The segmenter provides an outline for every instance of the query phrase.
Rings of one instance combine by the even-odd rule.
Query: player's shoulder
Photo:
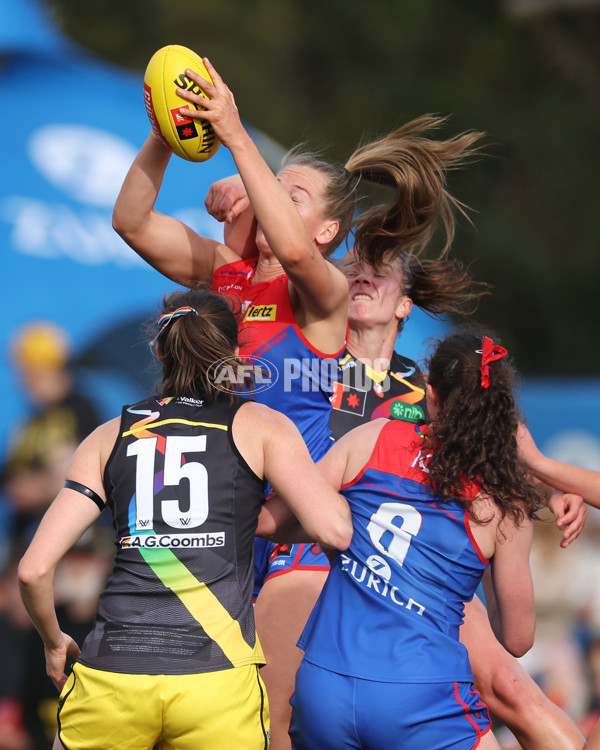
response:
[[[121,416],[109,420],[101,424],[93,430],[90,434],[82,443],[95,443],[100,444],[109,440],[114,441],[119,433],[119,430],[121,422]]]
[[[295,426],[291,419],[284,414],[264,404],[250,400],[245,400],[236,413],[235,420],[238,424],[244,423],[245,424],[254,425],[258,431],[262,432],[269,429],[284,429],[289,425]]]
[[[391,358],[389,370],[398,377],[402,377],[410,379],[413,377],[423,377],[422,371],[416,361],[395,351],[394,351]]]
[[[85,464],[99,460],[102,465],[104,465],[113,448],[120,433],[121,417],[116,417],[96,427],[81,443],[77,449],[73,457],[72,466]]]
[[[337,443],[351,447],[359,447],[367,444],[372,445],[378,440],[382,430],[391,423],[389,419],[385,418],[378,418],[359,425],[350,430],[338,439]]]

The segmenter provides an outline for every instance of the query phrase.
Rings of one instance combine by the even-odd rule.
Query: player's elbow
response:
[[[510,654],[516,658],[522,657],[529,651],[533,644],[533,641],[527,641],[513,642],[509,641],[504,644],[506,649]]]
[[[112,220],[112,226],[114,230],[127,244],[132,245],[135,239],[135,232],[137,228],[129,213],[123,210],[116,205],[113,211]]]
[[[535,633],[535,619],[531,617],[532,621],[526,627],[522,627],[514,632],[503,635],[502,642],[507,651],[516,658],[521,657],[529,651],[533,645]]]
[[[504,646],[510,654],[516,658],[524,656],[531,648],[533,646],[534,640],[532,637],[527,639],[520,639],[513,642],[509,642]]]
[[[343,518],[328,526],[330,527],[320,531],[318,540],[320,544],[339,550],[346,550],[349,546],[351,542],[353,530],[351,520]]]
[[[49,569],[41,564],[29,559],[26,554],[21,560],[18,567],[18,581],[21,588],[32,588],[41,582],[50,573]]]

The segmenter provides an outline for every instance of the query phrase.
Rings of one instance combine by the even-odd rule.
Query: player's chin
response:
[[[350,298],[348,313],[349,320],[355,319],[357,321],[370,317],[371,309],[372,311],[373,301],[364,299],[354,300]]]

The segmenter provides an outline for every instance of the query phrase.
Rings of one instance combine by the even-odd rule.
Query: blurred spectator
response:
[[[10,354],[13,366],[31,403],[32,413],[14,429],[10,439],[5,462],[0,475],[2,488],[11,511],[10,521],[15,541],[28,542],[44,512],[62,486],[67,465],[75,448],[100,422],[96,409],[90,400],[77,392],[69,363],[70,345],[67,335],[61,328],[47,321],[32,321],[19,330],[12,341]]]
[[[589,573],[581,569],[581,557],[587,548],[586,527],[574,544],[566,549],[560,549],[556,528],[549,522],[535,523],[530,565],[534,581],[536,612],[536,631],[534,647],[521,659],[523,665],[536,680],[547,695],[576,721],[580,718],[585,708],[587,685],[583,656],[576,635],[581,600],[580,592],[590,584]]]
[[[0,558],[0,708],[0,750],[50,750],[56,729],[56,710],[58,695],[50,679],[44,677],[44,653],[20,599],[16,573],[16,563],[34,533],[43,514],[63,485],[68,464],[75,448],[101,421],[96,409],[90,400],[77,391],[74,375],[69,363],[70,343],[65,331],[48,321],[31,321],[18,331],[12,339],[9,353],[12,364],[30,403],[31,413],[13,428],[0,476],[3,504],[0,510],[0,518],[7,528],[7,542]],[[105,541],[111,522],[102,516],[64,559],[56,576],[57,596],[60,616],[68,627],[83,637],[88,631],[95,615],[98,596],[104,585],[112,555],[112,541]]]
[[[52,682],[45,674],[45,658],[43,645],[22,603],[18,588],[17,563],[21,553],[16,553],[0,579],[0,700],[0,750],[51,750],[57,727],[58,692]],[[90,629],[97,610],[97,602],[111,568],[113,555],[113,534],[108,525],[95,524],[81,538],[62,560],[57,569],[55,579],[57,614],[61,625],[82,642]]]
[[[600,634],[592,642],[587,651],[587,661],[589,676],[590,688],[590,692],[587,712],[580,722],[580,729],[587,738],[600,719]]]
[[[22,603],[19,592],[17,576],[17,556],[6,567],[0,578],[0,662],[2,666],[0,670],[0,750],[34,750],[32,739],[25,726],[23,697],[25,686],[25,669],[27,646],[29,633],[35,634],[28,615]]]
[[[114,550],[112,527],[96,522],[80,539],[61,561],[56,569],[55,582],[56,612],[61,628],[69,632],[79,642],[83,642],[91,628],[97,611],[98,598],[105,585],[112,566]],[[43,644],[36,631],[32,628],[27,631],[26,646],[26,659],[23,665],[24,679],[22,699],[24,722],[33,741],[33,750],[51,750],[57,728],[58,691],[50,679],[45,674],[46,665]]]
[[[534,580],[537,626],[534,646],[521,660],[524,667],[539,683],[547,695],[575,720],[585,734],[589,729],[586,714],[594,716],[598,706],[598,676],[594,672],[591,661],[594,652],[591,646],[600,634],[600,590],[597,583],[600,570],[600,562],[598,542],[600,533],[600,511],[588,506],[586,525],[578,540],[566,549],[559,548],[557,531],[551,523],[535,523],[531,559],[531,568]]]

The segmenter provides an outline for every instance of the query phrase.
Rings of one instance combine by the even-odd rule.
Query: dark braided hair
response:
[[[520,419],[513,392],[515,371],[507,357],[492,362],[489,367],[490,385],[485,389],[481,383],[481,360],[482,336],[470,330],[458,330],[441,341],[428,363],[428,381],[437,396],[438,408],[425,439],[425,448],[432,453],[428,464],[430,486],[435,492],[445,497],[456,497],[470,505],[465,493],[465,482],[476,482],[483,493],[489,495],[500,509],[503,517],[508,514],[518,523],[525,517],[532,517],[544,502],[544,493],[534,483],[528,470],[517,454],[516,430]]]

